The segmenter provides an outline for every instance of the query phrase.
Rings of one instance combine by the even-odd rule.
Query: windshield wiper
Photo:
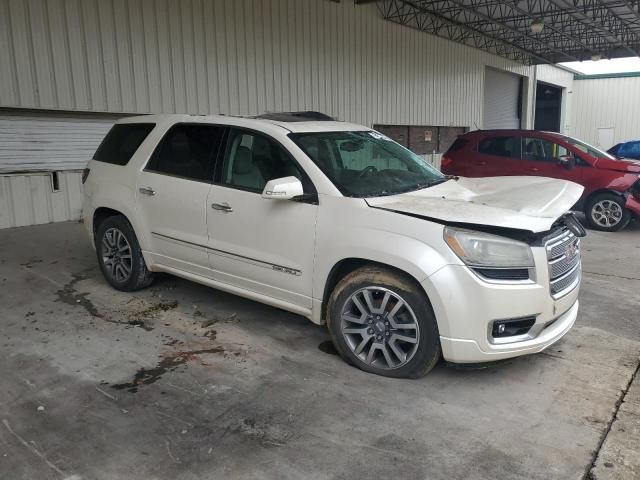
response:
[[[440,179],[429,182],[425,182],[416,184],[396,193],[405,193],[413,191],[415,191],[427,188],[443,183],[449,180],[450,179],[445,178],[441,179]]]

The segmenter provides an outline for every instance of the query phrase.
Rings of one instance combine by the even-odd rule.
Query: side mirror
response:
[[[263,199],[290,200],[303,194],[303,187],[301,181],[297,178],[293,176],[289,176],[268,181],[261,195]]]
[[[556,161],[559,165],[564,167],[569,170],[573,169],[575,166],[575,160],[573,156],[574,155],[566,155],[564,156],[556,157]]]

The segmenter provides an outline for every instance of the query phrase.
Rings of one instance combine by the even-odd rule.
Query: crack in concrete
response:
[[[600,276],[611,277],[620,279],[636,281],[640,281],[640,278],[621,276],[619,275],[602,273],[594,272],[583,270],[583,274],[588,274]]]
[[[638,375],[640,368],[640,360],[638,360],[636,367],[626,386],[622,391],[622,393],[616,402],[613,414],[608,422],[604,431],[601,436],[596,449],[593,451],[592,459],[583,476],[583,480],[597,480],[597,479],[593,472],[600,453],[618,415],[620,409],[633,382]]]

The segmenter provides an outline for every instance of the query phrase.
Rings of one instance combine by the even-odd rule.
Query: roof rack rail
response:
[[[323,113],[315,111],[300,111],[298,112],[279,112],[267,113],[255,116],[254,118],[259,119],[271,120],[285,122],[319,121],[336,121],[333,117]]]

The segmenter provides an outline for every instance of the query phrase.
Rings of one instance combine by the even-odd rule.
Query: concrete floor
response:
[[[598,455],[610,429],[625,438],[612,420],[638,366],[640,347],[640,226],[614,234],[591,232],[584,242],[584,280],[578,324],[566,338],[544,353],[491,365],[464,367],[442,364],[420,381],[394,380],[366,374],[344,364],[329,348],[327,331],[297,316],[169,276],[160,278],[150,289],[133,294],[116,293],[103,280],[81,225],[68,223],[0,230],[0,479],[210,479],[215,478],[368,479],[397,477],[407,479],[578,479],[593,475],[618,479],[624,473],[624,450],[615,450],[604,465]]]

